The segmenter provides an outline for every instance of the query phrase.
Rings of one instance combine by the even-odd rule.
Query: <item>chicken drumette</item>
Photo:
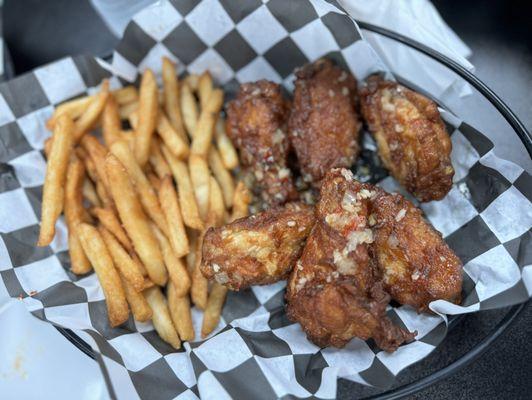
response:
[[[305,66],[296,72],[293,106],[289,120],[289,136],[296,153],[303,178],[318,187],[325,174],[333,167],[344,167],[349,168],[354,162],[359,151],[358,136],[361,125],[355,108],[357,92],[356,82],[351,74],[332,64],[331,60],[321,59]]]
[[[402,343],[414,337],[414,335],[394,325],[386,315],[386,307],[390,299],[378,281],[369,254],[369,247],[373,240],[373,234],[367,223],[370,200],[376,193],[371,186],[355,181],[351,172],[345,169],[333,169],[327,174],[322,183],[320,199],[316,211],[316,221],[308,238],[301,257],[298,261],[289,279],[287,295],[287,311],[289,318],[300,323],[310,340],[323,347],[330,345],[342,347],[353,337],[364,339],[373,338],[379,347],[387,351],[393,351]]]
[[[283,99],[279,85],[265,80],[242,84],[235,100],[229,102],[227,109],[227,119],[226,126],[228,134],[239,149],[242,163],[247,172],[252,172],[256,183],[254,192],[261,197],[265,207],[283,204],[289,200],[295,200],[298,196],[293,181],[291,172],[287,165],[289,142],[286,132],[286,122],[288,115],[288,106],[287,101]]]
[[[454,173],[450,158],[451,142],[435,103],[422,95],[391,81],[387,81],[378,76],[373,76],[368,79],[366,86],[360,90],[362,114],[377,142],[379,154],[384,165],[397,180],[411,193],[421,201],[441,200],[450,190]]]
[[[286,278],[300,255],[306,239],[314,222],[314,211],[313,207],[300,203],[288,203],[283,207],[276,207],[260,213],[239,219],[223,227],[209,229],[204,237],[201,271],[208,279],[213,278],[219,283],[225,285],[233,290],[239,290],[252,285],[272,283]]]
[[[389,194],[381,190],[373,202],[373,213],[369,221],[375,224],[374,228],[375,240],[373,247],[374,256],[386,290],[391,294],[392,298],[402,304],[408,304],[420,311],[427,311],[429,302],[439,299],[447,300],[459,304],[462,287],[462,264],[460,260],[442,239],[441,234],[432,228],[424,219],[420,210],[402,196],[398,194]]]

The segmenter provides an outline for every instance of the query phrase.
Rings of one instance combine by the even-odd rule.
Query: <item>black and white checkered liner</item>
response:
[[[407,307],[389,308],[389,315],[397,324],[419,332],[415,341],[390,354],[378,350],[372,341],[353,340],[343,349],[320,349],[308,341],[298,325],[287,320],[284,310],[284,282],[229,294],[220,325],[209,339],[185,345],[177,353],[159,339],[151,324],[142,324],[131,320],[116,330],[108,326],[103,294],[94,273],[80,278],[70,273],[64,221],[59,221],[56,240],[48,247],[36,248],[45,162],[42,152],[44,139],[49,135],[44,123],[59,102],[94,91],[103,77],[110,77],[115,88],[125,80],[134,81],[142,68],[160,69],[160,56],[166,55],[178,61],[181,71],[200,72],[207,68],[225,89],[233,92],[239,82],[265,78],[284,83],[290,90],[293,68],[327,54],[362,78],[384,67],[361,36],[353,21],[331,2],[316,0],[229,1],[206,0],[198,1],[160,2],[137,15],[128,27],[110,65],[90,57],[65,58],[0,86],[0,277],[11,297],[19,297],[36,317],[74,330],[99,353],[99,360],[113,395],[126,399],[140,398],[159,399],[182,398],[276,398],[285,396],[334,398],[337,376],[376,386],[389,386],[399,371],[430,353],[446,337],[446,314],[459,314],[525,302],[532,293],[532,204],[532,177],[517,165],[495,157],[492,143],[479,132],[450,113],[442,110],[452,138],[455,184],[444,200],[421,205],[427,216],[465,264],[464,301],[460,307],[439,300],[431,305],[439,315],[418,315]],[[366,139],[363,159],[376,173],[382,171],[372,164],[374,144]],[[387,176],[378,183],[389,191],[401,189]],[[193,309],[194,322],[198,332],[202,315]]]

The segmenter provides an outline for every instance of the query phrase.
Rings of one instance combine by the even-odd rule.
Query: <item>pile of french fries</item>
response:
[[[143,73],[139,90],[132,86],[112,91],[104,80],[98,93],[59,105],[47,123],[53,135],[45,142],[47,165],[42,204],[42,217],[38,246],[47,246],[53,241],[57,219],[64,213],[67,227],[72,273],[87,274],[94,269],[105,295],[110,325],[114,327],[128,321],[130,310],[135,320],[142,322],[151,320],[160,337],[175,348],[179,348],[182,341],[195,340],[191,317],[191,302],[204,311],[201,334],[204,338],[218,325],[227,290],[224,286],[206,281],[200,271],[202,240],[207,229],[247,215],[251,196],[241,181],[236,186],[231,172],[239,165],[238,156],[224,129],[224,121],[220,114],[224,100],[223,90],[214,87],[210,74],[190,75],[180,81],[176,74],[175,65],[165,57],[162,62],[162,91],[158,88],[154,73],[148,69]],[[100,129],[103,142],[94,134]]]

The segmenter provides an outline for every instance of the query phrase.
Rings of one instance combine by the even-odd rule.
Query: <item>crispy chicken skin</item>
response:
[[[362,114],[377,142],[379,154],[384,165],[401,184],[420,201],[441,200],[451,188],[454,172],[450,158],[451,142],[435,103],[422,95],[391,81],[387,81],[378,76],[373,76],[368,79],[367,84],[360,92]]]
[[[227,114],[226,130],[228,134],[240,151],[241,160],[244,167],[253,174],[256,182],[255,189],[262,199],[266,206],[271,206],[283,204],[287,201],[297,199],[297,193],[294,186],[291,171],[287,167],[287,159],[289,148],[289,142],[286,132],[286,123],[289,108],[287,101],[283,99],[279,85],[265,80],[242,84],[235,100],[231,101],[226,108]]]
[[[251,216],[239,219],[225,226],[217,228],[210,228],[205,235],[203,246],[203,261],[201,265],[201,271],[206,278],[211,278],[233,290],[239,290],[250,286],[273,283],[286,278],[301,253],[306,239],[314,222],[314,211],[313,207],[300,203],[288,203],[283,207],[276,207]]]
[[[357,93],[356,81],[351,74],[332,64],[331,60],[321,59],[300,69],[296,73],[293,107],[289,119],[289,132],[290,140],[295,150],[303,177],[308,182],[313,182],[317,188],[325,175],[332,167],[344,167],[349,168],[354,162],[359,151],[358,136],[361,125],[355,106]]]
[[[290,319],[299,322],[310,340],[322,347],[329,346],[342,347],[353,337],[364,339],[373,338],[379,347],[387,351],[393,351],[402,343],[414,337],[414,335],[392,324],[385,311],[390,298],[384,291],[381,283],[377,281],[369,254],[369,247],[373,240],[373,234],[367,223],[370,200],[375,194],[373,187],[355,181],[351,172],[345,169],[333,169],[327,174],[322,183],[320,199],[316,211],[316,222],[308,238],[302,254],[289,278],[287,294],[287,314]]]
[[[420,210],[402,196],[398,194],[389,194],[381,190],[373,203],[373,216],[375,240],[373,247],[374,254],[386,290],[391,294],[392,298],[402,304],[408,304],[420,311],[426,311],[430,302],[434,300],[441,299],[456,303],[460,302],[462,283],[462,264],[460,260],[442,239],[441,234],[432,228],[424,219]]]

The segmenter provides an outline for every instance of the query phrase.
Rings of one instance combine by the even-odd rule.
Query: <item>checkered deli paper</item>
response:
[[[102,78],[110,78],[113,87],[138,80],[139,72],[149,67],[159,74],[162,55],[177,61],[180,73],[200,73],[207,68],[231,98],[239,83],[264,78],[283,83],[289,92],[293,87],[293,69],[322,56],[331,57],[362,80],[370,73],[386,69],[360,33],[353,20],[334,3],[318,0],[162,1],[138,13],[128,27],[109,64],[88,56],[63,59],[0,85],[0,279],[11,297],[21,299],[34,316],[72,330],[94,348],[112,397],[131,399],[213,398],[266,399],[285,397],[335,398],[338,376],[367,385],[388,387],[401,370],[429,354],[446,336],[447,315],[467,313],[525,302],[532,292],[532,235],[532,177],[519,166],[494,156],[493,145],[484,135],[448,111],[441,109],[453,142],[452,162],[456,170],[452,191],[441,201],[423,204],[421,208],[464,263],[464,292],[461,306],[437,300],[430,306],[437,314],[418,314],[408,307],[390,307],[388,313],[396,324],[418,333],[416,340],[390,354],[379,350],[372,341],[353,340],[343,349],[319,348],[307,340],[298,324],[288,321],[284,308],[284,282],[229,294],[219,326],[208,339],[186,344],[177,352],[159,339],[151,324],[130,321],[118,328],[110,328],[103,294],[95,274],[79,277],[70,273],[65,222],[58,222],[57,237],[49,247],[37,248],[42,188],[45,172],[43,141],[50,135],[44,125],[56,105],[68,99],[96,91]],[[358,174],[361,179],[371,179],[390,191],[401,190],[379,165],[373,141],[365,134],[363,154],[354,171],[370,170],[370,176]],[[193,308],[193,317],[198,339],[202,314]]]

